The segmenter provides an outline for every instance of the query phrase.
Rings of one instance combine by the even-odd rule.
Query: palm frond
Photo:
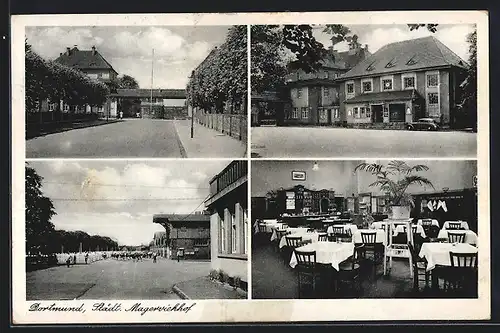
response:
[[[374,175],[375,175],[381,172],[384,166],[376,163],[368,163],[364,162],[359,164],[355,167],[355,171],[364,171],[372,173]]]
[[[434,187],[431,181],[428,179],[424,177],[417,175],[412,175],[408,176],[405,176],[402,180],[402,184],[403,182],[406,186],[407,187],[413,184],[417,184],[421,186],[428,186],[433,188],[434,190]]]
[[[428,171],[429,169],[429,167],[425,165],[421,164],[417,165],[415,165],[407,169],[406,174],[411,174],[409,173],[417,172]]]

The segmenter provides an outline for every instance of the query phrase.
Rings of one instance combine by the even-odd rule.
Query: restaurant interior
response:
[[[477,298],[478,278],[477,162],[470,160],[461,161],[427,160],[410,161],[370,160],[324,161],[252,161],[252,210],[252,299],[345,298]]]

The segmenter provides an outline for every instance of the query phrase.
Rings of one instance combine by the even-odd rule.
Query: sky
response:
[[[468,45],[466,41],[466,36],[474,30],[474,25],[447,25],[439,24],[436,33],[432,33],[424,27],[418,29],[411,32],[406,24],[392,24],[390,25],[348,25],[352,33],[358,35],[358,42],[363,45],[368,44],[369,51],[373,53],[385,45],[395,42],[423,37],[432,35],[442,42],[464,60],[468,61]],[[323,44],[325,48],[331,45],[331,35],[322,32],[323,27],[319,26],[315,26],[313,32],[314,37]],[[335,45],[334,49],[341,51],[349,50],[346,41]]]
[[[52,199],[57,215],[53,216],[52,221],[57,229],[84,231],[91,235],[109,236],[122,245],[135,245],[148,244],[153,238],[154,231],[165,231],[161,226],[152,222],[153,215],[162,213],[169,214],[188,214],[196,210],[201,210],[205,208],[202,203],[209,193],[209,180],[223,169],[230,161],[196,161],[191,160],[161,161],[90,161],[56,160],[52,161],[30,161],[29,165],[34,168],[43,179],[43,194]]]
[[[39,55],[47,59],[55,59],[69,47],[76,45],[80,50],[90,50],[93,45],[120,75],[126,74],[135,78],[141,88],[151,88],[152,51],[154,48],[154,88],[179,89],[184,89],[191,73],[215,46],[220,46],[225,40],[229,26],[160,26],[138,27],[127,26],[105,27],[58,27],[26,27],[26,33],[27,41]]]

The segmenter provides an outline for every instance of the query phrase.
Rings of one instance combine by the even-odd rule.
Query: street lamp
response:
[[[191,133],[190,137],[193,138],[194,136],[194,108],[192,98],[192,84],[190,84],[189,89],[190,96],[191,102],[190,100],[191,112]],[[194,77],[194,69],[191,73],[191,75],[189,78],[190,82]],[[189,104],[188,107],[189,109]]]

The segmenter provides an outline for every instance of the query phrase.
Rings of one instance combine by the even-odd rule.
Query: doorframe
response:
[[[369,104],[371,112],[372,117],[371,118],[371,122],[374,123],[374,117],[373,106],[381,106],[382,110],[382,115],[380,124],[384,122],[384,114],[383,116],[384,110],[384,105],[386,105],[382,102],[379,103],[371,103]]]

